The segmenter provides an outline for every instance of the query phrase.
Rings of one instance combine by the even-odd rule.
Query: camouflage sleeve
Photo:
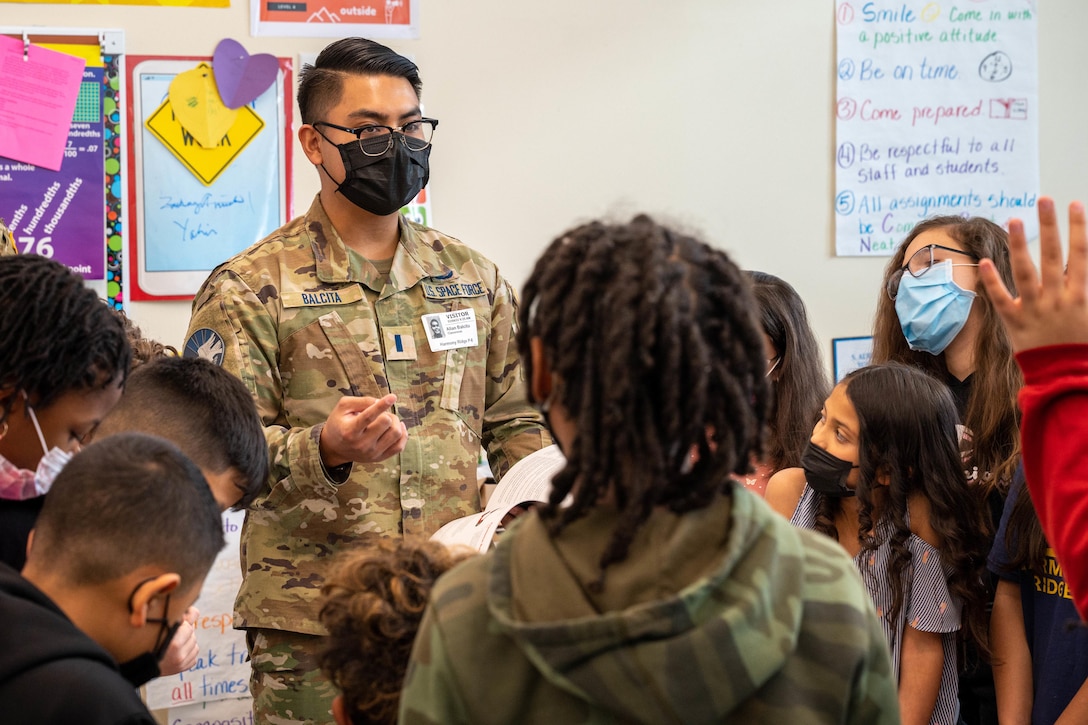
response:
[[[448,660],[438,617],[433,616],[433,606],[427,607],[415,639],[401,695],[398,722],[402,725],[441,725],[470,722],[470,718],[461,698],[461,694],[456,682],[453,668]]]
[[[237,275],[226,269],[211,276],[194,300],[192,316],[187,334],[186,355],[206,357],[241,378],[253,396],[263,423],[270,454],[270,486],[296,489],[311,483],[328,486],[336,484],[327,475],[321,461],[319,446],[322,423],[308,427],[290,428],[283,413],[282,399],[283,391],[278,363],[278,332],[275,321],[257,294]]]
[[[852,691],[852,696],[846,721],[847,725],[897,725],[901,722],[897,686],[886,640],[871,603],[866,596],[865,602],[870,610],[866,618],[869,625],[868,637],[869,647],[864,666],[857,673]]]
[[[13,234],[6,225],[3,219],[0,219],[0,256],[18,255],[18,251]]]
[[[495,300],[492,308],[491,335],[489,343],[486,400],[483,427],[483,443],[486,448],[492,471],[499,480],[516,461],[552,443],[541,416],[528,402],[526,384],[516,342],[517,299],[514,289],[499,275],[495,287]]]

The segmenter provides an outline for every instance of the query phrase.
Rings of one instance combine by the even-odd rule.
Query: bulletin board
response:
[[[279,57],[279,77],[256,100],[239,108],[237,119],[214,149],[202,149],[175,117],[166,93],[176,75],[212,62],[212,58],[187,56],[128,56],[125,73],[131,99],[127,109],[130,171],[129,204],[131,218],[128,241],[133,300],[191,300],[212,269],[281,226],[292,216],[291,164],[292,60]]]
[[[0,35],[84,59],[86,64],[61,166],[57,171],[0,158],[0,216],[10,226],[20,253],[36,253],[58,260],[81,274],[114,308],[121,309],[125,296],[122,262],[122,243],[124,184],[121,137],[121,112],[125,97],[120,71],[124,45],[124,31],[115,29],[0,27]]]

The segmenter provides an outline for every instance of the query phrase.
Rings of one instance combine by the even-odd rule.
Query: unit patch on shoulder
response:
[[[202,328],[195,331],[185,343],[183,356],[191,358],[198,357],[208,360],[218,366],[222,366],[225,350],[225,344],[222,338],[216,331],[209,328]]]

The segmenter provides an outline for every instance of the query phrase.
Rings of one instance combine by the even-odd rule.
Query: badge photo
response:
[[[475,314],[474,310],[470,308],[423,315],[421,319],[431,352],[478,346],[479,342]]]

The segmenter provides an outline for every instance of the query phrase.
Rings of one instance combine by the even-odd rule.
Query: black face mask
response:
[[[155,618],[147,617],[147,622],[160,624],[160,631],[153,650],[140,655],[119,665],[120,674],[134,687],[139,687],[162,674],[159,665],[176,633],[182,624],[181,620],[171,625],[167,623],[167,618]],[[169,606],[169,595],[165,595],[164,614]]]
[[[835,456],[809,441],[801,457],[801,466],[805,473],[808,484],[816,491],[827,496],[838,497],[849,497],[857,495],[855,491],[847,486],[845,482],[851,470],[857,466]]]
[[[379,216],[385,216],[396,212],[413,200],[429,181],[429,160],[430,146],[418,151],[409,149],[398,132],[393,132],[391,146],[388,135],[362,142],[368,152],[381,154],[377,156],[368,156],[360,147],[360,142],[354,141],[337,145],[345,170],[345,177],[336,189],[349,201],[366,211]],[[388,150],[383,154],[379,153],[388,146]],[[322,169],[329,175],[323,164]]]

